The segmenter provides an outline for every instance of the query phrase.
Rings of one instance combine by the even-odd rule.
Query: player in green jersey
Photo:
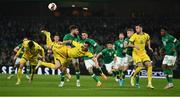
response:
[[[15,61],[12,71],[11,75],[10,76],[9,75],[7,79],[11,79],[14,75],[15,73],[16,67],[18,67],[20,60],[23,54],[22,52],[14,61]],[[30,70],[30,66],[28,61],[26,64],[26,78],[29,79],[30,77],[29,78]],[[17,53],[18,50],[22,47],[22,43],[19,44],[19,45],[14,48],[14,52]],[[28,38],[24,38],[23,41],[29,40],[28,39]]]
[[[93,68],[96,68],[99,72],[102,77],[102,78],[106,80],[107,79],[106,74],[105,76],[100,67],[100,66],[93,61],[92,58],[86,57],[87,56],[83,57],[85,65],[86,68],[91,75],[93,79],[97,82],[96,86],[98,87],[102,85],[101,84],[100,80],[99,80],[97,75],[93,72]],[[90,48],[89,46],[88,51],[92,53],[93,55],[94,53],[94,58],[96,56],[99,51],[100,47],[97,43],[98,42],[96,42],[92,39],[88,38],[88,34],[86,32],[82,32],[81,37],[82,38],[81,43],[85,43],[86,42],[90,43]]]
[[[63,39],[63,42],[69,41],[73,41],[80,42],[79,30],[78,26],[74,25],[72,25],[69,27],[70,33],[65,35]],[[78,58],[76,59],[72,59],[72,63],[75,69],[76,79],[77,79],[76,82],[76,86],[79,87],[80,87],[80,74],[79,63],[79,59]],[[68,43],[66,45],[70,47],[71,48],[74,46]]]
[[[162,66],[164,73],[165,73],[168,84],[163,88],[165,89],[169,89],[174,87],[173,80],[172,82],[173,76],[173,70],[172,70],[175,64],[177,56],[176,48],[178,43],[178,40],[174,37],[168,33],[167,32],[165,29],[161,29],[161,33],[160,31],[162,37],[162,41],[165,53],[164,60],[163,58]]]
[[[106,69],[109,74],[112,74],[113,73],[113,69],[115,69],[116,71],[117,67],[115,65],[115,60],[114,62],[116,55],[116,53],[113,47],[113,44],[109,42],[109,43],[106,44],[106,48],[101,51],[96,57],[97,61],[101,55]]]
[[[119,73],[118,77],[119,81],[119,85],[122,86],[124,85],[125,74],[126,74],[128,68],[128,64],[126,54],[126,52],[125,41],[124,36],[125,38],[124,33],[120,33],[119,35],[119,39],[116,41],[114,43],[115,48],[117,57],[116,62],[117,67],[118,65]]]

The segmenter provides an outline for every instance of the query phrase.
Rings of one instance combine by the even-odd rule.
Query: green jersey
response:
[[[176,38],[171,35],[167,33],[163,36],[162,35],[162,40],[164,47],[166,55],[172,55],[176,56],[177,54],[176,53],[176,49],[175,42],[178,41]]]
[[[103,57],[102,58],[104,63],[106,64],[110,63],[114,60],[115,54],[116,53],[114,49],[110,49],[106,48],[102,50],[101,53]]]
[[[23,52],[21,52],[18,57],[21,58],[23,54]],[[22,47],[22,43],[17,46],[19,48],[21,48]]]
[[[126,54],[132,56],[132,54],[133,48],[131,47],[127,47],[126,50],[127,48],[126,53]],[[129,37],[125,38],[125,43],[126,41],[128,45],[129,41],[129,38],[127,38]]]
[[[94,54],[98,53],[99,49],[99,45],[98,45],[96,41],[95,43],[95,40],[88,38],[87,39],[81,40],[81,43],[89,42],[90,44],[90,48],[89,46],[88,51],[92,53],[93,54]],[[90,58],[86,57],[83,57],[84,60],[88,60]]]
[[[114,47],[115,45],[116,55],[119,57],[125,57],[124,49],[125,51],[124,44],[124,40],[117,40],[116,42],[115,40]]]
[[[78,42],[80,42],[80,38],[79,35],[75,36],[76,37],[72,36],[69,32],[69,34],[66,34],[63,39],[63,41],[70,40]],[[70,44],[66,44],[69,46],[74,47]]]

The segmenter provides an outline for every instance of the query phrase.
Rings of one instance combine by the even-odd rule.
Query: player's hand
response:
[[[63,42],[58,42],[59,45],[63,45]]]
[[[141,49],[137,46],[133,46],[138,50],[139,50]]]

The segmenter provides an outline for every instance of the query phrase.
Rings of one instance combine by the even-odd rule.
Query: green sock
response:
[[[117,75],[115,70],[112,71],[114,77],[116,77],[116,75]]]
[[[123,71],[121,70],[119,70],[119,79],[122,79]]]
[[[99,68],[101,67],[97,68],[98,71],[101,75],[103,73],[101,68]]]
[[[94,74],[93,73],[91,77],[97,82],[99,81],[98,77]]]
[[[16,67],[13,67],[11,74],[15,74],[15,71]]]
[[[127,71],[123,71],[122,78],[125,79],[125,75],[127,74]]]
[[[139,84],[139,74],[137,74],[135,78],[136,80],[136,84]]]
[[[30,66],[29,64],[26,68],[26,75],[29,75],[30,73]]]
[[[169,78],[168,74],[169,76],[169,71],[166,69],[163,70],[163,71],[166,76],[166,79],[169,84]]]
[[[78,70],[76,70],[76,77],[78,81],[80,78],[80,71]]]
[[[65,76],[63,72],[59,75],[61,75],[61,81],[64,82]]]
[[[173,72],[170,68],[168,71],[169,83],[170,83],[174,82],[172,81],[173,77]]]

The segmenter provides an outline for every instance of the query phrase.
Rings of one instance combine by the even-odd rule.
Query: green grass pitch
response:
[[[105,81],[101,79],[102,83],[102,87],[96,87],[96,84],[93,79],[89,76],[81,76],[81,87],[77,88],[75,84],[75,76],[73,76],[70,82],[65,82],[65,86],[63,88],[59,88],[58,86],[60,77],[56,75],[35,75],[34,79],[32,84],[28,84],[28,80],[26,80],[24,76],[21,85],[17,86],[15,85],[16,79],[16,77],[13,78],[9,80],[7,78],[8,74],[0,74],[0,96],[120,96],[118,95],[125,96],[134,96],[132,95],[141,96],[180,96],[180,79],[174,79],[174,81],[175,87],[171,89],[167,90],[162,89],[166,84],[166,80],[164,79],[153,79],[153,84],[155,88],[156,89],[152,90],[147,88],[146,89],[147,79],[143,78],[140,79],[141,87],[140,89],[135,88],[130,86],[130,79],[128,78],[126,79],[124,87],[119,87],[117,82],[111,77],[110,77]]]

